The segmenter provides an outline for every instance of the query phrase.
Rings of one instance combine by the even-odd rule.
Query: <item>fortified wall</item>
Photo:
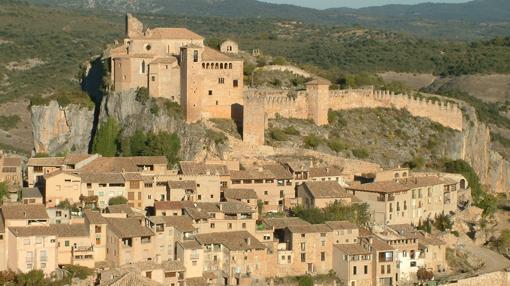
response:
[[[405,109],[414,116],[427,118],[444,126],[461,132],[463,128],[463,114],[457,104],[402,94],[396,94],[386,91],[378,91],[373,88],[340,90],[329,90],[329,84],[322,80],[316,80],[307,84],[307,91],[269,90],[247,90],[244,94],[243,135],[246,143],[262,145],[264,141],[264,132],[262,128],[267,126],[267,120],[279,116],[287,118],[306,119],[312,120],[318,125],[324,125],[328,123],[327,118],[328,110],[346,110],[360,108],[388,108]]]

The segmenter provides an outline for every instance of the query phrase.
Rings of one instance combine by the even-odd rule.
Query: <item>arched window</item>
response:
[[[220,64],[220,69],[223,69],[223,63]]]
[[[232,69],[232,63],[229,63],[229,69]]]
[[[395,173],[394,177],[397,178],[399,178],[399,173]]]
[[[210,67],[210,63],[207,63],[206,68],[207,69],[211,68]]]
[[[219,64],[217,62],[215,65],[215,69],[218,69],[219,68]]]
[[[403,177],[407,177],[407,172],[404,172],[403,175]]]
[[[202,63],[202,67],[204,70],[206,66],[205,63]]]
[[[140,70],[142,74],[144,74],[146,70],[146,64],[144,60],[143,60],[141,64],[141,70]]]

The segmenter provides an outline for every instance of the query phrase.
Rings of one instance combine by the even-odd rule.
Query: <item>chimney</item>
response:
[[[251,244],[251,238],[249,237],[248,236],[245,240],[246,243],[249,247]]]

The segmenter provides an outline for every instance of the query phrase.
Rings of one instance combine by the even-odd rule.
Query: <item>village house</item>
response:
[[[359,199],[369,204],[373,216],[372,218],[375,223],[380,225],[405,224],[411,224],[416,225],[428,219],[433,219],[437,215],[455,211],[457,207],[457,188],[449,186],[458,184],[453,182],[449,179],[445,179],[437,176],[425,176],[423,177],[410,177],[402,179],[361,184],[352,184],[345,189]]]
[[[23,186],[22,167],[22,162],[21,158],[4,154],[2,150],[0,150],[0,182],[6,182],[11,189],[8,190],[15,193],[19,188]]]
[[[22,188],[21,190],[20,197],[20,201],[24,203],[25,204],[42,204],[44,203],[42,194],[38,188]]]
[[[230,180],[228,188],[237,189],[249,189],[254,190],[258,197],[263,203],[263,212],[275,212],[290,208],[296,205],[294,185],[292,179],[292,174],[281,165],[279,164],[268,164],[261,166],[245,170],[235,171],[230,171]]]
[[[155,233],[154,242],[156,254],[160,261],[175,260],[176,256],[175,251],[177,242],[182,242],[186,240],[193,239],[197,232],[197,228],[193,226],[193,220],[186,216],[154,216],[146,218],[145,225]]]
[[[370,250],[369,250],[358,243],[352,243],[350,244],[338,244],[334,245],[332,254],[333,258],[332,266],[337,276],[345,285],[354,286],[372,286],[373,285],[373,256]]]
[[[118,268],[104,270],[99,272],[99,285],[106,285],[110,286],[121,285],[158,285],[181,286],[185,285],[185,267],[181,261],[167,261],[159,263],[147,261],[129,264]]]
[[[360,200],[348,193],[335,181],[307,181],[297,186],[297,196],[299,199],[302,206],[306,208],[324,208],[336,202],[348,205],[360,202]]]
[[[156,257],[154,245],[154,232],[141,223],[140,219],[136,218],[105,218],[108,224],[106,233],[107,237],[106,260],[115,267],[135,262],[148,261],[153,261]]]

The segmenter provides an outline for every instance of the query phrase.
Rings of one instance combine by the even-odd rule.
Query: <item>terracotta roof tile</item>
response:
[[[201,36],[186,28],[168,28],[160,27],[158,28],[154,28],[149,30],[146,34],[145,38],[159,39],[163,39],[196,40],[201,40],[205,39]]]
[[[351,229],[357,229],[358,227],[358,226],[348,221],[327,221],[324,223],[330,227],[330,228],[334,230]]]
[[[22,162],[21,158],[17,157],[4,157],[3,160],[3,166],[8,167],[20,167]]]
[[[105,218],[108,223],[108,227],[110,227],[113,232],[120,238],[129,238],[145,236],[153,236],[154,234],[150,229],[140,224],[139,220],[135,218]]]
[[[258,197],[256,193],[253,189],[236,189],[230,188],[224,190],[224,197],[230,199],[240,200],[245,199],[258,199]]]
[[[49,226],[55,234],[59,237],[88,237],[89,235],[89,228],[84,224],[53,224]]]
[[[78,173],[79,177],[81,177],[83,183],[105,183],[118,184],[122,184],[126,181],[124,177],[121,173]]]
[[[342,174],[342,170],[334,167],[313,167],[315,168],[310,168],[309,172],[309,176],[313,178],[318,177],[330,177],[335,176],[335,177],[343,175]]]
[[[16,204],[2,205],[2,213],[5,220],[10,219],[18,220],[19,219],[39,219],[44,220],[49,219],[45,206],[41,204],[24,204],[14,203]]]
[[[49,226],[27,226],[25,227],[9,227],[8,229],[17,237],[38,236],[55,236],[57,235],[56,231]]]
[[[182,174],[187,175],[210,175],[229,176],[229,171],[227,165],[215,164],[210,164],[202,163],[187,161],[180,162],[180,167]]]
[[[197,241],[202,245],[213,244],[221,244],[228,248],[229,250],[234,251],[256,249],[265,249],[266,247],[252,235],[246,231],[237,231],[235,232],[225,232],[202,234],[197,234],[196,237]]]
[[[283,218],[264,218],[263,221],[265,224],[276,229],[283,229],[289,226],[296,225],[312,225],[306,221],[302,220],[301,218],[295,217],[285,217]]]
[[[331,181],[316,181],[312,182],[305,182],[297,187],[300,189],[304,189],[308,191],[314,198],[351,198],[352,196],[345,191],[337,182]]]
[[[291,225],[287,227],[288,230],[293,233],[324,233],[331,232],[331,228],[329,227],[325,224],[312,224],[308,225]]]
[[[154,205],[156,210],[181,210],[185,208],[193,207],[193,205],[194,205],[192,201],[155,201]]]
[[[86,220],[87,221],[91,224],[107,224],[107,222],[105,218],[99,212],[86,209],[85,211],[84,209],[84,216]]]
[[[63,157],[47,157],[37,158],[33,157],[35,158],[30,158],[27,165],[30,166],[60,166],[64,165],[64,162],[65,158]]]
[[[340,250],[344,253],[348,255],[359,255],[370,254],[370,252],[359,244],[337,244],[333,246],[337,248]]]
[[[196,187],[197,185],[195,181],[191,180],[185,180],[181,181],[168,181],[168,186],[169,184],[170,189],[180,189],[191,190],[196,191]]]
[[[237,59],[222,53],[221,52],[206,46],[202,55],[203,62],[204,61],[225,61],[229,62],[236,61],[240,61],[240,59]]]

